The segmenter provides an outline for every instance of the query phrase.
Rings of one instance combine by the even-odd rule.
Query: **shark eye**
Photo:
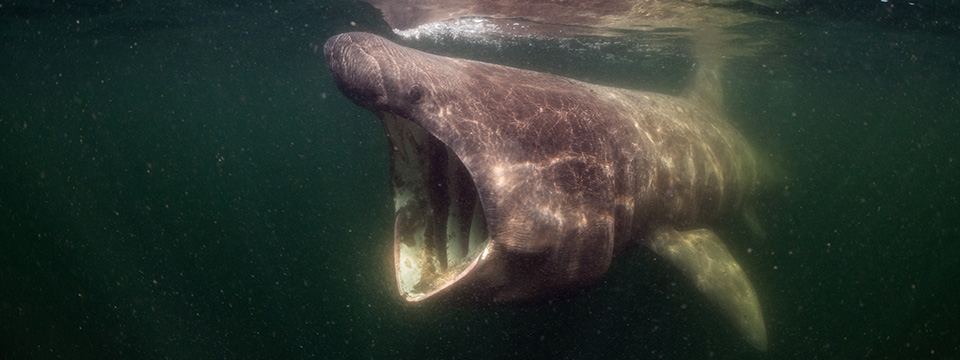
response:
[[[423,87],[419,83],[415,83],[415,84],[411,86],[408,92],[408,98],[411,103],[418,103],[423,98],[424,92]]]

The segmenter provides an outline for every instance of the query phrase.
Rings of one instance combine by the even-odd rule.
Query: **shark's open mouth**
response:
[[[391,147],[391,166],[396,215],[394,237],[394,256],[399,292],[409,301],[421,301],[450,286],[472,270],[490,244],[490,237],[477,189],[471,175],[455,153],[438,139],[410,120],[386,112],[381,116]]]

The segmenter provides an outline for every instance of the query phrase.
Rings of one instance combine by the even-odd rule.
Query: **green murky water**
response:
[[[741,31],[768,39],[755,54],[730,60],[726,99],[733,119],[752,141],[778,161],[788,179],[774,186],[761,213],[768,239],[732,245],[759,291],[772,343],[767,354],[752,350],[690,284],[642,248],[620,255],[605,280],[580,296],[537,306],[474,308],[404,306],[395,295],[389,252],[393,217],[386,142],[376,118],[339,95],[315,49],[330,35],[353,30],[390,34],[373,9],[358,3],[150,4],[87,1],[72,5],[0,3],[2,51],[0,73],[0,359],[107,358],[590,358],[956,358],[960,349],[960,281],[960,205],[960,37],[941,24],[927,32],[922,19],[880,22],[799,15]],[[614,79],[611,68],[570,61],[557,63],[554,49],[507,49],[463,54],[498,62],[543,67],[583,78]],[[669,51],[640,61],[638,68],[648,68],[692,61]],[[667,71],[667,77],[648,79],[651,89],[682,83],[683,71]],[[730,228],[724,237],[742,236],[742,229]]]

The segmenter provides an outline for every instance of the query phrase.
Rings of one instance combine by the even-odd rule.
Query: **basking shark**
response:
[[[758,160],[749,144],[724,117],[719,104],[718,61],[704,60],[694,76],[694,84],[682,97],[599,86],[549,74],[462,59],[439,56],[404,47],[372,34],[346,33],[329,38],[324,47],[325,58],[341,93],[380,117],[390,144],[392,181],[395,197],[394,260],[399,294],[410,303],[431,301],[501,303],[549,298],[591,284],[605,274],[614,256],[632,244],[642,244],[680,269],[729,318],[745,339],[760,350],[767,347],[767,336],[757,295],[743,270],[710,225],[740,213],[753,196],[758,178]]]

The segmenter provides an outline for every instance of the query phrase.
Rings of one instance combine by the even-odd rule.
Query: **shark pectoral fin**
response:
[[[767,337],[760,306],[756,293],[746,275],[716,234],[710,230],[702,229],[681,232],[671,229],[661,229],[656,232],[648,245],[654,252],[668,260],[677,267],[689,278],[695,281],[697,288],[701,291],[714,303],[720,307],[722,311],[736,326],[740,332],[752,345],[761,350],[767,350]]]

